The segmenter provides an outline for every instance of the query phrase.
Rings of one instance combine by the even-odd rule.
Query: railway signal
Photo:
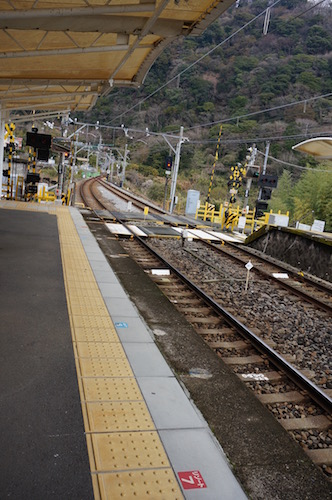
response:
[[[261,191],[261,200],[267,200],[271,199],[272,191],[272,189],[263,187]]]
[[[232,167],[231,166],[231,171],[230,175],[229,180],[227,184],[230,188],[230,202],[231,204],[236,202],[236,198],[235,196],[238,192],[238,190],[242,184],[242,181],[245,174],[245,168],[240,165],[242,164],[237,164],[236,166]]]
[[[268,188],[273,189],[277,187],[278,181],[278,177],[277,175],[261,174],[258,181],[258,185],[262,187],[263,188]]]
[[[169,156],[167,158],[166,156],[165,165],[166,175],[170,175],[171,174],[172,166],[172,158],[173,157]]]
[[[246,210],[249,209],[248,203],[249,201],[249,196],[252,180],[260,175],[260,166],[257,166],[255,163],[257,153],[257,149],[254,143],[252,147],[248,148],[248,154],[246,157],[246,162],[245,166],[246,168],[245,175],[246,181],[246,185],[244,201],[244,206]]]
[[[264,216],[264,211],[266,211],[268,207],[268,203],[266,201],[258,200],[256,201],[255,212],[255,218],[259,218]]]

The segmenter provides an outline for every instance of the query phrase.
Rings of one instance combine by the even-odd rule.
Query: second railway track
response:
[[[197,284],[191,283],[188,277],[193,270],[193,262],[198,258],[197,245],[204,245],[200,242],[183,248],[179,241],[173,242],[159,240],[153,243],[153,249],[136,239],[120,241],[123,248],[150,274],[153,267],[167,267],[171,270],[173,262],[178,262],[170,250],[171,245],[177,248],[175,253],[194,254],[191,260],[187,258],[187,264],[182,264],[191,270],[183,277],[172,269],[167,277],[150,275],[169,299],[181,312],[204,340],[227,365],[231,366],[241,379],[256,393],[258,397],[307,452],[311,459],[322,468],[327,475],[332,475],[331,385],[330,358],[316,374],[312,364],[306,364],[306,355],[301,367],[291,365],[298,362],[293,352],[286,352],[282,345],[283,354],[277,354],[278,344],[276,336],[268,336],[260,329],[254,315],[250,322],[252,337],[244,335],[243,328],[251,331],[242,324],[247,321],[240,306],[240,324],[235,317],[222,314],[223,308],[218,305],[221,297],[211,301],[201,287],[197,293]],[[205,286],[211,294],[216,276],[209,278],[207,274],[201,271],[200,275],[205,277]],[[228,284],[237,283],[238,274],[227,278]],[[156,255],[156,251],[167,254],[171,264],[160,255]],[[327,324],[327,357],[329,356],[328,323]],[[314,349],[309,357],[314,360],[318,355]],[[272,273],[271,269],[267,270],[265,264],[263,274]],[[285,328],[281,328],[283,336],[287,335]],[[294,308],[302,306],[296,300]],[[236,258],[243,264],[243,256]],[[208,261],[207,250],[203,260]],[[281,314],[288,313],[284,306]],[[225,253],[231,254],[233,250],[229,249]],[[236,306],[233,295],[233,310]],[[264,339],[259,347],[261,341],[260,336]],[[301,329],[299,323],[296,328]]]

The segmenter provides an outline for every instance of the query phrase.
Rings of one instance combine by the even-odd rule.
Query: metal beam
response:
[[[11,105],[7,106],[8,111],[9,110],[30,110],[39,108],[44,109],[52,109],[53,106],[58,106],[60,107],[56,109],[62,110],[66,105],[75,104],[75,100],[73,99],[67,99],[63,101],[51,102],[45,102],[36,104],[32,104],[24,106]]]
[[[21,116],[23,115],[10,115],[10,121],[12,121],[16,123],[26,123],[32,121],[36,121],[36,120],[49,118],[68,115],[69,112],[70,114],[70,109],[66,110],[53,111],[42,112],[44,113],[38,113],[27,115]]]
[[[28,19],[22,16],[15,19],[5,20],[0,16],[0,29],[4,29],[9,34],[11,30],[36,30],[52,32],[62,31],[65,32],[81,32],[104,33],[122,33],[136,35],[145,34],[154,34],[161,37],[176,36],[182,34],[183,25],[183,21],[171,19],[158,19],[158,16],[146,17],[136,16],[125,16],[115,15],[107,16],[103,15],[50,17],[44,17]],[[150,29],[145,29],[147,25]]]
[[[124,51],[128,50],[129,45],[113,45],[111,46],[107,46],[79,48],[76,47],[59,49],[44,50],[24,51],[4,52],[0,52],[0,59],[24,58],[27,57],[53,56],[73,54],[81,54],[101,52]]]
[[[166,7],[169,5],[170,0],[162,0],[156,9],[153,15],[145,24],[144,28],[138,36],[135,42],[128,51],[127,53],[119,64],[115,69],[110,76],[110,80],[114,79],[115,76],[120,70],[131,56],[139,44],[142,39],[152,30],[153,26],[154,30],[157,23],[158,18]],[[109,88],[106,87],[103,91],[103,95],[107,95],[109,92]],[[183,23],[181,21],[181,33],[182,31],[182,27]]]
[[[34,85],[32,89],[28,85],[19,88],[9,87],[5,91],[0,91],[0,100],[9,96],[12,98],[18,94],[33,92],[40,92],[40,93],[49,91],[56,88],[59,92],[59,87],[66,93],[70,94],[76,92],[81,92],[77,89],[84,87],[84,85],[70,86],[66,85],[67,87],[71,87],[71,90],[66,89],[63,85]],[[94,91],[98,94],[97,90]]]
[[[100,86],[103,81],[92,79],[94,78],[88,79],[81,79],[59,78],[49,79],[45,78],[37,79],[20,77],[18,81],[12,78],[0,78],[0,87],[4,85],[32,85],[37,84],[38,86],[43,85],[67,85],[65,86],[76,85],[80,86],[89,85],[96,85]]]
[[[92,91],[74,91],[72,92],[65,92],[67,91],[56,93],[50,93],[28,94],[21,96],[11,96],[1,97],[2,102],[15,101],[15,102],[20,101],[27,101],[35,99],[41,100],[39,99],[62,98],[80,96],[99,96],[98,92]]]
[[[146,3],[122,5],[108,5],[96,7],[89,6],[80,8],[76,8],[38,9],[34,8],[25,10],[10,10],[0,11],[0,19],[6,21],[16,21],[24,18],[25,20],[33,19],[37,19],[49,17],[49,18],[72,17],[83,16],[100,15],[121,14],[132,13],[153,12],[155,8],[154,3],[146,2]]]

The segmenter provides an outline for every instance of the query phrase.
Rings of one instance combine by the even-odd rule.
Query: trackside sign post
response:
[[[251,262],[250,260],[245,266],[247,270],[247,274],[245,288],[245,292],[247,292],[249,282],[249,278],[250,270],[254,267],[252,263]]]

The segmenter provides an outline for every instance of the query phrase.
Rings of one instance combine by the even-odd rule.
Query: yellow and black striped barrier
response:
[[[14,132],[15,130],[15,126],[12,122],[10,125],[6,124],[5,123],[5,128],[7,132],[5,134],[5,139],[9,138],[9,145],[8,162],[7,183],[7,189],[6,198],[11,200],[12,196],[11,172],[12,167],[13,155],[14,146],[15,142]]]
[[[214,176],[215,169],[219,156],[219,149],[221,140],[222,130],[222,125],[220,125],[219,133],[217,143],[215,157],[214,161],[211,175],[210,182],[207,199],[207,203],[209,202],[211,193]]]

